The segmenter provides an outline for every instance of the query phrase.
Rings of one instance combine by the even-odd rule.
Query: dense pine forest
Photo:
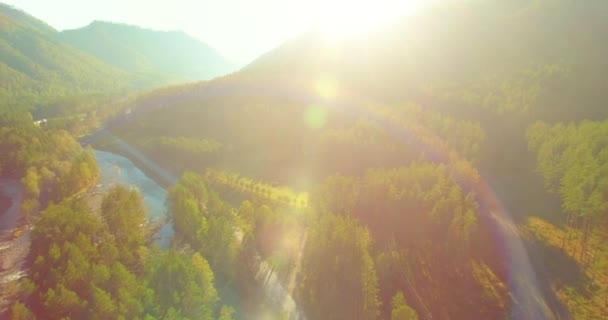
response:
[[[0,6],[0,51],[15,53],[2,55],[0,70],[11,82],[0,86],[0,179],[16,181],[24,193],[19,210],[19,230],[0,239],[29,238],[25,275],[19,280],[0,283],[0,315],[12,319],[463,319],[608,319],[608,66],[604,61],[608,51],[604,36],[608,4],[603,1],[529,0],[510,1],[450,0],[441,2],[366,36],[331,42],[320,30],[312,30],[290,40],[232,74],[206,81],[141,91],[197,69],[179,65],[170,71],[165,59],[141,58],[144,29],[98,22],[57,37],[56,30],[16,9]],[[164,205],[173,233],[167,248],[154,241],[158,226],[147,218],[144,190],[119,184],[101,193],[95,149],[125,155],[167,190]],[[104,44],[121,47],[119,59],[103,50]],[[111,29],[125,37],[92,39]],[[34,44],[49,58],[27,54]],[[158,83],[146,78],[160,74],[168,77]],[[0,197],[0,210],[11,202]]]

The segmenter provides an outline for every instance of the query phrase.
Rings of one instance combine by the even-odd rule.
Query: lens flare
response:
[[[458,174],[454,174],[454,178],[464,192],[474,194],[479,206],[480,220],[492,234],[500,257],[505,264],[506,277],[511,295],[511,305],[505,316],[511,319],[555,319],[556,317],[548,306],[555,299],[544,292],[551,289],[537,279],[537,275],[517,228],[508,211],[489,182],[480,173],[477,179],[459,181]],[[398,117],[392,116],[391,112],[381,112],[381,105],[351,92],[341,92],[339,102],[337,98],[325,103],[332,106],[341,105],[348,106],[349,110],[358,116],[374,122],[386,130],[393,137],[425,154],[430,161],[438,164],[457,163],[460,157],[444,143],[439,143],[441,138],[434,135],[433,131],[418,123],[401,124]],[[256,274],[256,281],[262,282],[265,295],[275,303],[280,303],[285,314],[301,317],[300,310],[290,293],[280,282],[266,261],[258,259],[260,265]],[[270,97],[289,97],[295,101],[306,103],[310,100],[310,86],[301,85],[293,87],[286,86],[282,88],[260,86],[260,92],[264,92]],[[311,105],[303,112],[303,121],[310,129],[320,129],[326,125],[328,118],[328,109],[323,105]],[[207,98],[214,98],[236,94],[243,89],[229,85],[207,91]],[[113,121],[110,126],[124,126],[128,121]],[[168,101],[164,105],[180,102],[187,98],[182,96],[174,101]],[[136,112],[135,116],[155,109],[153,108],[141,108],[142,112]]]
[[[315,88],[317,92],[322,98],[329,99],[334,98],[337,94],[337,86],[335,77],[330,76],[326,75],[319,78],[315,84]]]
[[[312,105],[306,109],[304,116],[304,121],[307,126],[311,129],[320,129],[326,124],[327,120],[327,110],[324,108],[316,105]]]

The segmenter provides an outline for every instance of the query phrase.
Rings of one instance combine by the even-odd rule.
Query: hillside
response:
[[[55,33],[56,31],[53,27],[21,10],[6,4],[0,2],[0,6],[3,16],[3,20],[8,19],[12,20],[12,22],[21,26],[27,28],[34,30],[47,35]]]
[[[572,280],[564,275],[589,268],[604,268],[605,235],[596,225],[605,220],[606,196],[600,192],[607,173],[595,167],[605,156],[605,144],[597,132],[576,131],[558,122],[577,123],[587,120],[603,121],[608,115],[606,44],[600,30],[606,30],[608,3],[601,1],[580,2],[563,0],[504,1],[448,1],[363,38],[336,41],[314,30],[271,51],[238,73],[209,83],[172,87],[143,94],[130,105],[135,112],[127,122],[117,121],[112,131],[164,166],[179,172],[185,168],[201,172],[210,167],[261,180],[263,185],[276,183],[311,192],[312,218],[307,225],[315,236],[304,251],[302,273],[295,296],[308,314],[352,318],[351,312],[380,313],[385,319],[399,292],[422,319],[498,319],[507,312],[523,314],[522,319],[593,319],[608,312],[601,298],[607,288],[585,278]],[[538,242],[527,243],[531,261],[506,261],[501,257],[505,244],[495,238],[492,218],[501,211],[523,226],[529,217],[542,217],[564,230],[576,229],[598,246],[580,245],[591,257],[572,262],[566,270],[546,270],[544,266],[573,255],[554,246],[558,241],[535,229]],[[587,146],[574,141],[562,164],[546,169],[554,181],[580,156],[583,170],[593,164],[593,180],[577,179],[573,172],[564,177],[574,200],[554,192],[538,173],[546,167],[546,155],[566,148],[566,138],[545,144],[537,156],[526,130],[538,121],[556,125],[556,131],[585,141],[586,133],[595,140]],[[522,289],[510,276],[532,274],[525,266],[535,265],[540,284]],[[362,279],[353,293],[339,286],[326,288],[327,279],[337,278],[344,287]],[[343,307],[354,303],[364,301],[368,309],[353,311]],[[357,246],[354,257],[339,250],[349,245]],[[522,290],[535,297],[514,298]],[[593,206],[593,220],[582,213]],[[349,272],[342,271],[344,261],[351,261]],[[339,256],[334,265],[324,259]]]
[[[608,27],[605,16],[608,12],[608,5],[603,1],[577,2],[560,0],[508,1],[487,1],[466,0],[445,2],[363,38],[336,42],[315,31],[289,42],[254,61],[234,81],[236,87],[241,79],[268,84],[271,88],[295,80],[313,90],[320,83],[329,81],[343,93],[361,99],[388,106],[412,103],[457,119],[479,123],[487,137],[480,147],[478,168],[488,176],[511,211],[518,217],[529,212],[547,211],[547,201],[536,200],[545,197],[541,179],[531,179],[530,171],[534,171],[534,160],[527,151],[524,133],[527,127],[538,120],[553,122],[561,121],[604,120],[608,115],[606,106],[608,81],[605,76],[608,66],[604,61],[608,48],[600,31]],[[531,190],[516,187],[522,185],[534,186]]]
[[[199,80],[207,80],[227,73],[234,70],[235,66],[214,49],[181,31],[156,31],[129,25],[97,21],[79,29],[62,31],[60,37],[65,42],[90,54],[107,63],[130,73],[141,75],[151,78],[155,78],[158,84]]]
[[[132,78],[126,73],[63,43],[55,37],[59,33],[41,21],[7,5],[0,4],[0,75],[3,80],[0,86],[0,100],[5,107],[25,108],[40,116],[49,116],[53,114],[63,114],[82,110],[84,104],[94,104],[88,97],[101,101],[111,95],[123,94],[133,89]]]
[[[0,3],[0,74],[5,81],[0,82],[0,102],[11,109],[28,110],[37,118],[79,114],[93,110],[116,99],[143,89],[174,83],[208,79],[231,72],[235,67],[214,50],[201,42],[179,31],[159,32],[126,25],[101,22],[94,22],[84,28],[59,32],[44,22],[12,6]]]
[[[263,56],[236,74],[208,84],[180,86],[143,94],[135,105],[144,108],[165,105],[167,109],[143,116],[138,121],[150,126],[156,116],[184,124],[177,127],[154,127],[155,134],[172,135],[218,135],[225,139],[246,139],[239,135],[245,127],[258,125],[225,120],[231,117],[246,118],[237,106],[252,109],[266,103],[261,118],[279,113],[289,116],[268,131],[291,130],[304,125],[300,117],[310,104],[336,103],[373,104],[388,106],[414,104],[460,121],[472,121],[479,124],[489,138],[479,146],[478,164],[489,171],[497,171],[491,166],[510,151],[495,142],[500,141],[518,148],[513,154],[520,159],[505,158],[504,162],[514,161],[510,165],[515,168],[521,164],[521,154],[527,154],[524,136],[525,128],[537,120],[556,121],[561,120],[576,121],[587,118],[601,120],[608,115],[604,102],[608,98],[604,75],[608,66],[602,61],[608,50],[597,31],[605,21],[599,18],[608,8],[602,1],[585,5],[570,1],[517,1],[492,7],[483,1],[454,1],[433,8],[362,39],[335,42],[314,31],[292,40]],[[299,135],[286,149],[296,148],[295,153],[304,151],[296,143],[307,135]],[[329,107],[327,128],[332,126],[333,113],[343,113]],[[325,96],[329,93],[348,101],[337,102]],[[226,129],[220,132],[218,123],[225,123]],[[228,110],[216,106],[236,106]],[[269,132],[269,138],[285,140],[275,136]],[[230,145],[236,142],[217,139]],[[356,118],[356,113],[344,111]],[[266,141],[270,149],[275,144]],[[560,13],[548,15],[548,11]],[[295,105],[291,108],[278,107]]]
[[[544,0],[498,1],[459,0],[447,1],[362,38],[338,41],[314,31],[293,40],[259,58],[247,67],[246,73],[262,76],[276,75],[295,78],[317,77],[321,74],[330,74],[339,84],[370,98],[387,103],[414,100],[427,103],[449,96],[452,101],[440,101],[443,105],[456,102],[492,109],[499,112],[512,111],[543,112],[528,107],[540,107],[553,102],[560,112],[570,112],[562,115],[566,119],[573,118],[571,105],[581,103],[581,96],[588,95],[585,110],[602,109],[597,95],[604,93],[605,80],[601,76],[607,66],[600,61],[608,52],[600,30],[604,30],[608,23],[603,18],[608,11],[608,6],[602,1],[581,2]],[[517,92],[520,99],[547,98],[543,93],[544,88],[560,95],[549,101],[518,101],[510,105],[502,99],[507,92],[491,92],[496,87],[503,85],[513,90],[522,90],[521,86],[541,86],[527,97],[525,92]],[[475,90],[497,96],[485,103]],[[595,110],[594,116],[606,114]]]

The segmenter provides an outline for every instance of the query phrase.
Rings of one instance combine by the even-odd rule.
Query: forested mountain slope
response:
[[[173,87],[149,93],[139,98],[135,106],[169,109],[146,115],[140,120],[150,126],[154,119],[171,119],[183,125],[165,127],[155,124],[155,133],[167,135],[216,135],[220,143],[237,144],[234,140],[262,138],[260,133],[246,138],[240,134],[249,126],[261,127],[252,123],[237,123],[236,118],[247,119],[246,112],[267,120],[282,116],[269,131],[284,130],[292,131],[306,125],[302,120],[311,104],[349,104],[341,108],[313,109],[310,113],[325,113],[327,124],[318,130],[308,131],[313,135],[335,127],[333,121],[341,122],[361,116],[361,105],[370,105],[371,109],[417,104],[425,118],[436,118],[435,113],[480,126],[485,133],[473,134],[492,138],[472,141],[469,147],[475,149],[477,162],[490,171],[497,169],[491,165],[507,156],[507,161],[515,160],[515,166],[525,165],[532,169],[532,160],[518,153],[527,154],[524,134],[526,127],[536,121],[600,119],[608,115],[603,101],[608,100],[606,73],[608,67],[603,61],[608,49],[598,32],[606,22],[601,17],[603,12],[608,12],[608,4],[597,0],[585,4],[569,1],[515,1],[511,2],[466,0],[462,1],[448,1],[366,37],[340,41],[314,31],[292,40],[263,56],[240,72],[221,80],[206,84]],[[304,136],[299,131],[285,148],[295,147]],[[445,129],[439,135],[441,139],[463,140],[453,137],[451,130]],[[438,127],[422,122],[423,126],[437,134]],[[339,96],[348,102],[332,101],[331,96]],[[218,123],[225,123],[227,127],[220,132]],[[515,159],[506,154],[515,148]],[[468,158],[471,152],[457,149]],[[511,149],[499,147],[506,144],[513,145]],[[272,146],[274,142],[266,141],[263,145]],[[243,111],[240,105],[246,105],[249,111]],[[343,129],[343,122],[336,126]]]
[[[64,41],[88,53],[113,66],[134,74],[157,78],[158,84],[165,84],[171,82],[179,82],[210,79],[227,73],[234,70],[235,66],[214,49],[181,31],[156,31],[129,25],[98,21],[96,21],[83,28],[61,31],[60,38]]]
[[[608,48],[600,31],[606,29],[607,2],[599,1],[580,2],[561,0],[505,1],[446,1],[368,36],[339,40],[315,30],[292,40],[233,75],[209,83],[172,87],[144,94],[129,105],[135,110],[128,123],[118,121],[113,131],[161,163],[179,172],[183,167],[201,171],[213,167],[313,192],[309,240],[303,255],[304,264],[296,297],[308,315],[331,314],[337,318],[353,316],[349,312],[387,318],[400,294],[422,319],[453,319],[494,318],[518,308],[510,272],[516,272],[501,255],[501,245],[487,219],[500,206],[524,224],[529,216],[540,216],[557,224],[554,228],[573,228],[589,239],[581,250],[591,250],[600,262],[606,249],[605,233],[577,229],[581,224],[562,225],[572,209],[547,190],[538,172],[536,156],[527,149],[526,130],[538,120],[553,123],[559,121],[603,120],[608,114],[608,82],[605,58]],[[600,297],[606,292],[605,284],[583,291],[589,280],[565,280],[561,276],[574,270],[545,270],[543,264],[557,263],[549,255],[547,229],[534,229],[541,239],[531,255],[541,279],[545,317],[588,319],[607,314],[602,298],[584,299],[585,294]],[[605,208],[607,197],[596,192],[588,196],[585,182],[573,184],[580,207]],[[492,208],[474,186],[482,181],[502,200]],[[585,259],[571,264],[572,268],[589,269]],[[605,171],[593,171],[597,181],[604,181]],[[340,307],[352,304],[366,306],[354,311]],[[338,285],[327,287],[327,280],[339,276]],[[423,234],[415,238],[412,223],[420,227]],[[447,264],[457,269],[453,275],[441,268]],[[562,248],[556,256],[573,256]],[[559,308],[560,301],[567,304],[569,312]],[[595,261],[593,271],[606,264]],[[476,249],[473,244],[485,243],[489,246]],[[483,301],[483,309],[469,301]],[[341,257],[332,265],[328,257]],[[600,143],[589,147],[597,153]]]
[[[557,103],[551,111],[561,111],[563,118],[573,114],[563,114],[574,103],[581,104],[580,98],[587,96],[585,102],[595,103],[594,107],[599,109],[597,95],[602,93],[607,81],[600,76],[607,67],[602,58],[608,51],[608,46],[601,38],[607,23],[603,18],[608,12],[608,5],[601,1],[578,2],[561,0],[499,1],[458,0],[441,2],[429,9],[361,39],[342,40],[324,36],[322,32],[313,32],[291,41],[253,62],[246,70],[268,76],[278,73],[295,79],[294,73],[315,76],[329,73],[361,95],[386,102],[412,100],[430,103],[437,99],[451,97],[447,102],[461,114],[460,104],[488,108],[498,112],[531,110]]]
[[[56,38],[57,32],[49,26],[23,12],[6,5],[0,3],[0,73],[3,80],[0,85],[0,99],[5,107],[16,107],[28,109],[34,112],[60,104],[68,104],[68,100],[76,98],[81,100],[84,95],[98,98],[112,94],[123,93],[132,88],[131,79],[127,73],[112,67],[62,42]]]
[[[140,90],[169,84],[208,79],[225,74],[235,69],[235,65],[230,63],[212,48],[180,31],[160,32],[127,25],[102,22],[94,22],[84,28],[60,32],[42,21],[12,6],[0,3],[0,75],[3,80],[0,84],[0,100],[4,107],[32,112],[35,118],[42,118],[81,114],[93,110],[118,98]]]
[[[32,29],[44,34],[51,34],[57,32],[53,27],[21,10],[6,4],[0,4],[2,11],[4,17],[13,20],[13,22],[25,27]]]
[[[258,59],[245,69],[245,75],[271,83],[283,83],[296,79],[312,87],[329,80],[343,92],[378,103],[390,105],[412,102],[455,118],[478,122],[487,137],[480,147],[478,168],[489,176],[510,209],[517,215],[546,209],[541,182],[528,173],[534,169],[534,160],[527,151],[524,133],[527,127],[537,120],[552,122],[561,121],[602,120],[607,116],[608,80],[605,76],[608,70],[604,57],[608,54],[608,47],[601,32],[607,28],[608,3],[601,1],[578,2],[562,0],[498,1],[458,0],[438,2],[435,6],[366,37],[338,42],[320,32],[313,32],[292,41]],[[518,185],[528,185],[531,189],[522,189]]]

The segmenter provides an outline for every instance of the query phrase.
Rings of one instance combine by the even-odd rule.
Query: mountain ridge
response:
[[[140,90],[193,81],[207,80],[233,71],[237,66],[230,63],[215,49],[181,31],[157,31],[131,25],[94,21],[84,28],[60,32],[43,21],[11,5],[0,3],[0,74],[4,80],[0,85],[0,99],[7,107],[30,111],[37,117],[48,117],[81,112],[94,109],[96,105],[107,103],[120,96],[128,95]]]
[[[67,43],[94,56],[111,65],[131,73],[164,76],[168,78],[168,82],[206,80],[228,73],[233,70],[235,66],[225,58],[214,48],[180,30],[161,31],[144,28],[130,24],[96,20],[85,27],[61,31],[60,38]],[[168,52],[166,48],[173,48]]]
[[[35,113],[50,106],[61,104],[66,104],[66,100],[85,95],[103,95],[124,93],[131,87],[129,76],[121,70],[114,68],[91,56],[64,43],[56,38],[57,31],[40,20],[22,11],[7,5],[0,5],[0,20],[3,26],[0,30],[0,73],[3,79],[8,79],[0,84],[0,98],[9,108],[24,108]]]
[[[45,22],[14,6],[0,2],[0,11],[6,16],[10,17],[14,21],[24,26],[28,26],[42,33],[52,33],[57,32],[57,30]]]
[[[212,168],[268,182],[307,188],[326,179],[333,183],[334,193],[321,201],[335,199],[346,207],[343,212],[356,210],[355,200],[370,194],[359,187],[345,192],[345,176],[357,181],[381,168],[396,168],[418,162],[440,162],[451,169],[450,178],[463,183],[487,182],[517,226],[525,225],[528,218],[538,216],[555,222],[564,216],[558,200],[546,191],[542,179],[536,175],[535,156],[528,150],[526,130],[536,122],[554,123],[605,119],[608,115],[605,105],[608,67],[604,61],[608,48],[599,31],[606,22],[602,15],[608,8],[607,2],[580,3],[566,0],[510,1],[453,1],[369,36],[347,41],[330,41],[321,33],[312,32],[292,40],[265,54],[235,74],[210,82],[166,88],[145,93],[128,106],[135,112],[129,125],[118,125],[110,130],[158,162],[172,169],[201,171]],[[404,268],[399,264],[382,265],[382,254],[389,262],[396,255],[389,246],[375,252],[380,283],[380,298],[386,315],[395,290],[401,290],[418,313],[429,312],[423,318],[496,319],[517,307],[517,294],[503,268],[509,268],[508,263],[493,256],[489,233],[473,242],[489,244],[488,252],[465,263],[454,278],[465,277],[457,288],[482,286],[460,295],[444,281],[408,280],[396,286],[394,280]],[[404,210],[411,203],[402,199],[409,182],[373,195],[371,200],[359,204],[363,216],[370,214],[366,227],[379,230],[373,237],[378,243],[391,224],[383,221],[387,211],[374,211],[382,194],[392,194],[401,201],[393,208],[405,217],[420,209]],[[210,139],[228,147],[218,155],[175,156],[157,144],[155,139],[185,140]],[[537,269],[542,295],[538,304],[546,303],[557,318],[569,318],[568,313],[580,310],[561,308],[577,298],[564,298],[564,290],[553,290],[550,283],[564,275],[556,272],[545,278],[544,269]],[[427,279],[437,279],[449,273],[454,261],[440,253],[429,256],[432,271]],[[325,307],[314,301],[304,307],[305,312],[327,314],[341,305],[338,297]],[[536,266],[542,266],[545,251],[536,250],[523,257]],[[494,293],[482,306],[470,295],[475,293]],[[480,205],[480,221],[492,213]],[[381,185],[386,181],[379,178],[369,183]],[[592,310],[594,305],[587,303],[581,310]],[[309,298],[305,290],[296,300]],[[423,270],[421,264],[408,270]],[[400,243],[409,247],[415,240]],[[449,263],[437,263],[443,256]],[[412,263],[429,253],[423,252]],[[319,280],[319,289],[327,283]],[[499,8],[487,4],[501,3]]]

